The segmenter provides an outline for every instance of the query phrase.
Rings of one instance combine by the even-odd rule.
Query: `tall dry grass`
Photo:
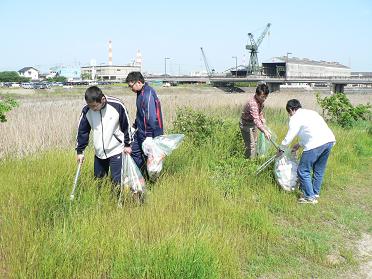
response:
[[[77,125],[81,109],[85,103],[83,96],[85,88],[79,88],[73,90],[69,89],[50,92],[46,94],[38,92],[25,94],[20,88],[20,106],[7,114],[8,122],[0,124],[0,158],[8,156],[22,156],[35,153],[41,150],[61,148],[74,148]],[[249,88],[246,93],[239,93],[229,94],[215,88],[203,86],[180,86],[169,88],[156,87],[162,104],[165,127],[169,128],[175,117],[176,108],[187,106],[205,111],[210,111],[220,107],[228,107],[239,110],[254,92],[254,88]],[[319,109],[316,103],[314,92],[283,91],[278,93],[272,93],[266,101],[266,106],[274,108],[284,108],[288,99],[295,98],[299,99],[305,108]],[[135,95],[125,87],[110,87],[103,88],[104,94],[116,96],[123,100],[129,112],[131,121],[134,121],[135,113]],[[372,102],[372,94],[350,94],[349,96],[353,104]],[[2,92],[11,95],[17,94],[18,90]]]

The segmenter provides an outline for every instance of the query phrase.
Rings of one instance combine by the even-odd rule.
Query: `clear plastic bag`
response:
[[[144,193],[145,191],[145,181],[140,171],[131,156],[127,154],[123,154],[122,157],[122,161],[121,182],[121,188],[125,190],[131,189],[132,193],[138,193],[136,192]]]
[[[146,138],[142,144],[142,148],[144,153],[147,157],[147,168],[148,174],[150,179],[154,180],[159,176],[163,166],[163,162],[165,157],[170,155],[172,151],[178,147],[184,138],[184,134],[171,134],[169,135],[163,135],[153,138]]]
[[[288,191],[292,191],[296,189],[298,180],[297,174],[298,162],[295,155],[287,151],[286,150],[283,154],[275,159],[274,172],[275,177],[277,181],[283,190]]]

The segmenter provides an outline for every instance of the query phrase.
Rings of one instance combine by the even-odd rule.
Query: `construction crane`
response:
[[[200,47],[202,54],[202,55],[206,69],[208,77],[211,77],[214,73],[215,70],[214,69],[210,70],[209,65],[207,61],[207,60],[206,56],[202,47]]]
[[[248,33],[248,36],[250,40],[250,44],[246,44],[246,49],[250,51],[250,58],[248,68],[248,74],[259,74],[260,72],[260,67],[258,61],[257,52],[258,54],[258,49],[269,29],[272,23],[268,23],[265,28],[261,35],[259,37],[256,43],[255,41],[252,33]]]

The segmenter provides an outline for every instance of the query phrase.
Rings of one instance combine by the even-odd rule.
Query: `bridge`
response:
[[[228,87],[240,82],[263,82],[267,84],[271,91],[278,91],[281,85],[288,83],[295,83],[314,84],[316,83],[327,84],[333,92],[343,92],[345,86],[349,84],[362,85],[372,85],[372,78],[358,77],[275,77],[255,75],[251,75],[244,77],[237,77],[215,76],[210,77],[206,76],[167,76],[161,75],[159,76],[147,76],[145,80],[152,81],[157,81],[173,83],[210,83],[214,86]]]

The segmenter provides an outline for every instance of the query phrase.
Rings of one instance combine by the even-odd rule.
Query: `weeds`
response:
[[[0,258],[0,277],[39,278],[263,278],[338,278],[340,268],[351,268],[355,263],[353,252],[345,243],[367,229],[371,221],[370,186],[370,154],[367,147],[372,145],[371,138],[364,128],[356,127],[346,130],[334,126],[337,142],[330,157],[320,202],[317,206],[297,205],[295,193],[284,193],[275,185],[271,172],[267,170],[257,177],[252,174],[263,159],[247,160],[242,157],[243,143],[239,138],[238,110],[227,108],[210,114],[184,110],[182,125],[176,124],[174,129],[183,129],[186,123],[188,136],[183,144],[166,159],[162,175],[149,191],[144,206],[125,206],[120,209],[112,196],[109,179],[103,180],[102,184],[93,179],[93,150],[88,148],[74,203],[68,201],[76,167],[74,152],[62,150],[49,151],[19,159],[8,159],[0,161]],[[286,116],[284,112],[272,110],[266,116],[272,130],[277,131],[279,138],[284,137]],[[327,258],[330,254],[344,255],[344,260],[335,266],[330,264]],[[194,134],[199,121],[204,125],[211,124],[213,129],[200,129],[201,137]]]

